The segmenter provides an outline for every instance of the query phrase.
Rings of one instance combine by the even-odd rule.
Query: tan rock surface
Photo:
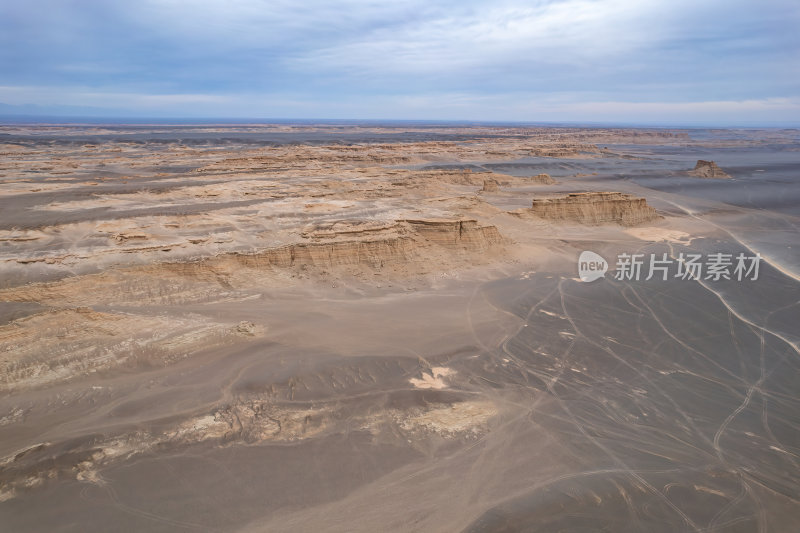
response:
[[[728,178],[732,177],[719,167],[714,161],[698,160],[694,169],[688,172],[692,176],[703,178]]]
[[[617,192],[586,192],[584,193],[573,193],[563,196],[533,199],[530,213],[537,217],[551,221],[566,221],[592,225],[597,224],[614,223],[626,226],[632,226],[652,221],[660,218],[653,207],[648,205],[646,199]]]
[[[530,181],[537,183],[548,185],[554,184],[557,182],[549,174],[543,173],[539,173],[541,174],[529,177]]]

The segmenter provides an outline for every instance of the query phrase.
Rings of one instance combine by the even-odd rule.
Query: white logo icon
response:
[[[579,278],[584,282],[591,282],[603,277],[608,269],[608,264],[606,260],[598,254],[591,251],[584,251],[580,254],[578,264]]]

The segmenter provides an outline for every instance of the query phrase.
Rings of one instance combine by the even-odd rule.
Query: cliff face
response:
[[[694,169],[689,171],[689,175],[704,178],[728,178],[732,177],[719,167],[714,161],[698,160]]]
[[[342,275],[348,277],[374,277],[401,278],[484,263],[503,253],[506,240],[494,226],[484,226],[471,219],[441,219],[427,218],[377,222],[359,220],[342,221],[316,226],[301,234],[302,241],[249,253],[233,252],[187,261],[158,263],[112,270],[99,274],[73,277],[50,283],[29,284],[0,291],[0,299],[11,302],[39,301],[52,305],[92,305],[113,302],[133,303],[190,302],[206,298],[213,290],[230,291],[245,287],[283,285],[294,276]]]
[[[232,257],[238,266],[257,269],[267,267],[288,268],[299,267],[304,268],[311,267],[328,268],[346,265],[361,265],[378,268],[387,263],[399,263],[412,260],[419,252],[414,240],[406,236],[395,236],[390,238],[377,238],[373,240],[344,241],[325,243],[302,243],[289,245],[252,254],[233,254]]]
[[[660,218],[655,209],[648,205],[645,199],[618,192],[585,192],[583,193],[571,193],[565,196],[544,198],[537,198],[532,201],[531,213],[536,216],[547,220],[556,221],[574,222],[591,225],[607,223],[615,223],[627,226],[635,225]]]
[[[493,179],[486,179],[483,183],[482,192],[496,192],[500,189],[497,181]]]
[[[451,251],[462,251],[466,253],[482,253],[495,246],[502,244],[504,240],[495,226],[481,226],[474,220],[425,219],[421,220],[408,220],[404,222],[410,226],[412,230],[427,241]]]
[[[355,267],[379,270],[390,264],[396,272],[410,262],[423,266],[429,262],[430,269],[435,269],[442,253],[448,253],[452,260],[467,263],[493,248],[502,246],[504,240],[495,226],[481,226],[474,220],[423,219],[419,220],[404,220],[382,225],[369,225],[341,223],[304,233],[305,241],[251,253],[230,253],[198,261],[161,264],[162,268],[170,272],[211,281],[233,279],[241,270],[278,269],[334,269],[338,267]]]
[[[466,254],[478,254],[504,242],[495,226],[481,226],[474,220],[423,219],[419,220],[404,220],[378,228],[350,229],[345,226],[329,232],[315,232],[308,235],[314,242],[293,244],[252,254],[235,254],[236,262],[247,267],[270,266],[286,268],[297,266],[312,266],[326,268],[347,265],[362,265],[378,269],[386,264],[398,264],[424,258],[428,252],[435,253],[437,247],[452,252],[462,252]]]

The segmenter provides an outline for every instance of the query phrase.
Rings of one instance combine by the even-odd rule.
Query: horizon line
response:
[[[414,118],[410,119],[388,118],[297,118],[263,117],[250,118],[234,117],[163,117],[105,116],[0,114],[0,125],[100,125],[104,124],[117,125],[149,125],[158,126],[181,125],[255,125],[305,123],[334,124],[339,123],[352,125],[365,124],[394,124],[513,126],[522,127],[608,127],[654,129],[800,129],[800,123],[788,122],[773,122],[757,123],[751,122],[726,124],[703,122],[692,123],[680,122],[641,122],[587,121],[568,120],[558,121],[462,119],[430,119]]]

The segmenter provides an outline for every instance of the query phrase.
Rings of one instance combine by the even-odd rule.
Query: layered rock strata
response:
[[[553,221],[576,222],[582,224],[594,225],[608,223],[614,223],[626,226],[632,226],[660,218],[655,209],[647,204],[646,199],[618,192],[583,192],[568,194],[564,196],[533,199],[530,213],[540,218]]]
[[[696,177],[722,179],[728,178],[732,177],[719,167],[714,161],[698,160],[694,169],[689,171],[689,175]]]

